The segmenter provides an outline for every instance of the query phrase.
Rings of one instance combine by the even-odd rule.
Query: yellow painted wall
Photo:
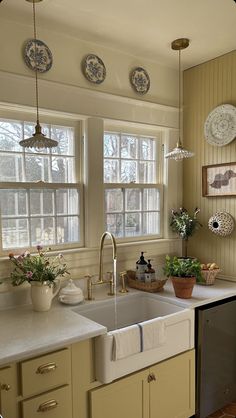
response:
[[[236,50],[230,53],[185,71],[184,74],[184,143],[187,148],[195,152],[195,157],[184,162],[184,205],[187,209],[191,210],[198,206],[201,210],[199,218],[204,226],[195,236],[191,238],[189,248],[189,253],[196,256],[203,262],[217,262],[222,270],[222,275],[228,277],[236,279],[236,228],[231,236],[223,238],[216,235],[209,231],[207,226],[208,220],[215,212],[222,209],[227,211],[236,219],[236,197],[202,197],[202,178],[201,171],[203,165],[215,164],[236,161],[236,140],[225,146],[221,147],[208,144],[204,137],[204,123],[210,111],[222,104],[231,104],[236,105]]]

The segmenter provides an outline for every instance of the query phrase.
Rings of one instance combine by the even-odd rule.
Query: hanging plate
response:
[[[84,59],[82,63],[82,67],[84,76],[91,82],[96,84],[100,84],[101,83],[105,80],[106,74],[106,70],[105,66],[103,62],[98,56],[92,54],[88,54]]]
[[[204,128],[204,132],[207,142],[212,145],[223,146],[228,144],[235,139],[236,135],[236,107],[232,105],[228,104],[223,105],[219,106],[212,110],[209,114],[205,122]]]
[[[136,92],[140,94],[146,94],[148,91],[150,87],[150,80],[149,76],[147,72],[144,68],[140,67],[136,67],[131,74],[130,79],[132,85]]]
[[[52,54],[50,50],[46,44],[43,41],[36,39],[37,40],[31,39],[26,42],[23,53],[24,60],[26,64],[31,70],[35,71],[37,67],[38,72],[43,73],[49,71],[52,66],[53,59]],[[36,55],[35,52],[35,42],[36,44]]]

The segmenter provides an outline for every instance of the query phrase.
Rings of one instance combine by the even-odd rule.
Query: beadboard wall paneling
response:
[[[236,50],[232,52],[200,65],[184,71],[184,143],[187,148],[195,152],[195,157],[184,162],[184,184],[183,188],[184,198],[184,205],[187,209],[192,210],[197,206],[201,209],[199,219],[203,224],[203,228],[199,231],[190,239],[189,246],[189,253],[198,257],[201,262],[216,262],[222,268],[222,276],[232,279],[236,281],[236,229],[230,237],[222,238],[210,232],[207,226],[208,220],[212,214],[221,209],[228,211],[236,221],[236,197],[202,197],[202,166],[206,165],[231,162],[236,162],[236,140],[225,146],[221,147],[209,145],[204,137],[204,123],[209,112],[221,104],[231,104],[236,105]]]

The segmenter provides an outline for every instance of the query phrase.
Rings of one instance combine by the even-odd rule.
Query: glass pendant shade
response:
[[[35,127],[35,132],[32,137],[25,139],[24,139],[20,141],[20,145],[23,147],[36,148],[34,149],[52,148],[57,146],[58,145],[57,141],[50,138],[47,138],[41,131],[41,127],[39,123],[37,123]]]
[[[180,126],[181,104],[181,50],[187,48],[189,45],[189,39],[185,38],[179,38],[181,39],[177,39],[172,42],[171,46],[173,50],[178,50],[179,52],[179,105],[178,109],[179,117],[179,140],[176,145],[176,147],[165,155],[165,158],[169,159],[173,159],[177,161],[179,161],[194,156],[194,153],[183,148],[180,137],[181,126]]]
[[[35,132],[32,137],[21,140],[19,143],[22,147],[27,148],[34,148],[37,150],[47,148],[52,148],[57,147],[58,143],[57,141],[47,137],[42,133],[42,129],[39,122],[39,100],[38,95],[39,97],[38,86],[38,70],[36,56],[37,51],[36,50],[36,38],[37,40],[36,31],[36,22],[35,3],[41,2],[43,0],[25,0],[33,4],[33,18],[34,36],[34,40],[35,40],[34,44],[35,48],[34,52],[35,66],[35,82],[36,100],[36,104],[37,120],[35,128]]]

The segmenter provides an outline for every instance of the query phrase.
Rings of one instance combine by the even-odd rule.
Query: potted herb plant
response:
[[[201,266],[199,261],[195,259],[187,258],[178,258],[175,256],[172,258],[166,255],[166,261],[164,269],[164,272],[166,276],[171,278],[175,293],[176,297],[182,298],[186,299],[191,298],[194,285],[197,280],[201,280]]]
[[[60,281],[58,278],[68,273],[66,265],[61,254],[54,257],[49,257],[48,254],[49,249],[43,252],[43,246],[37,245],[37,252],[34,256],[28,251],[26,251],[20,255],[9,254],[10,261],[15,265],[14,269],[11,274],[11,281],[13,286],[18,286],[26,282],[31,283],[31,297],[34,310],[39,311],[46,311],[50,309],[52,300],[56,295],[60,288]]]
[[[203,225],[198,221],[197,216],[201,209],[197,208],[196,208],[192,215],[188,213],[188,212],[185,208],[181,208],[178,210],[180,211],[172,210],[171,220],[170,225],[173,231],[178,233],[178,234],[182,239],[184,243],[184,256],[187,257],[187,249],[189,237],[191,237],[195,232],[197,230]]]

